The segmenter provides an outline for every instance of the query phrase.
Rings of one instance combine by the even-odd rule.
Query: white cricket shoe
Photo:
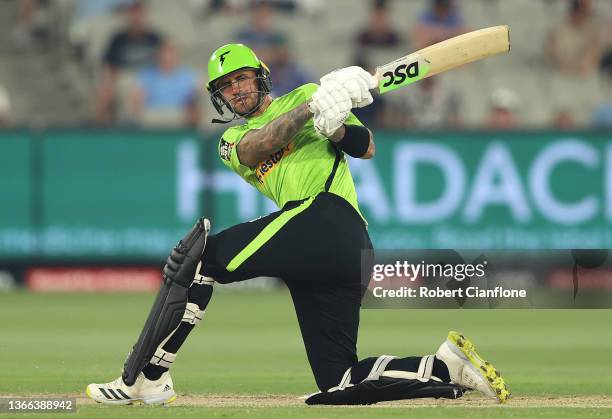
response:
[[[142,372],[138,376],[133,386],[129,386],[124,383],[121,376],[112,382],[101,384],[92,383],[87,386],[86,391],[87,396],[99,403],[117,405],[123,405],[136,403],[153,404],[167,404],[173,402],[177,397],[174,389],[172,380],[167,370],[158,380],[153,381],[146,378]]]
[[[477,390],[491,397],[495,398],[501,403],[505,403],[509,397],[510,393],[499,371],[491,364],[480,357],[475,348],[472,342],[460,333],[451,331],[448,335],[447,339],[439,348],[435,356],[446,364],[452,383],[470,389]]]

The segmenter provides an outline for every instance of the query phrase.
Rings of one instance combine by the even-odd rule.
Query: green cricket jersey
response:
[[[240,163],[236,150],[240,141],[249,130],[262,128],[268,123],[309,100],[319,86],[315,84],[306,84],[273,101],[263,114],[247,120],[245,124],[229,128],[223,135],[219,144],[219,154],[223,163],[282,208],[287,202],[312,197],[323,191],[328,191],[344,198],[360,213],[354,183],[344,153],[334,147],[328,139],[320,135],[315,130],[311,118],[286,147],[273,154],[252,169]],[[363,124],[351,113],[344,124],[362,125]]]

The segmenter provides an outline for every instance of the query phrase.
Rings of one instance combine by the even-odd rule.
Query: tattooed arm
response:
[[[307,102],[303,104],[275,119],[260,129],[249,131],[238,144],[237,148],[238,158],[242,164],[252,168],[272,154],[286,146],[313,115],[309,110]]]

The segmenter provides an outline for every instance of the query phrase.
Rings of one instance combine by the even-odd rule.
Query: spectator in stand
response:
[[[16,24],[11,33],[11,39],[15,47],[27,47],[34,43],[34,41],[46,41],[49,37],[49,21],[46,19],[47,13],[45,13],[50,4],[49,0],[19,0],[19,16]],[[7,4],[5,7],[9,7]]]
[[[367,24],[360,32],[356,33],[354,40],[355,48],[354,64],[374,73],[376,68],[370,64],[373,60],[384,62],[392,60],[397,54],[397,48],[401,41],[399,34],[393,27],[389,14],[388,0],[372,0]],[[366,126],[385,128],[395,127],[398,125],[394,121],[399,122],[399,118],[394,120],[390,119],[395,115],[391,113],[387,106],[387,99],[373,92],[375,100],[370,106],[352,110]]]
[[[253,2],[251,13],[251,21],[249,25],[238,31],[235,37],[237,41],[251,47],[260,59],[266,63],[274,61],[275,46],[285,43],[287,38],[284,34],[275,28],[274,19],[274,11],[269,0],[258,0]]]
[[[271,48],[271,61],[267,62],[274,76],[272,80],[272,96],[279,97],[289,92],[302,85],[313,81],[313,78],[303,70],[300,66],[296,64],[292,57],[288,43],[284,40],[279,44]]]
[[[101,17],[106,17],[132,4],[134,0],[73,0],[73,6],[71,10],[71,19],[68,31],[69,40],[79,58],[82,59],[88,42],[91,42],[91,36],[92,28]]]
[[[293,13],[299,10],[300,11],[309,16],[317,16],[324,8],[324,0],[268,0],[270,6],[276,10],[289,13]],[[208,0],[207,8],[209,12],[226,11],[235,11],[244,9],[258,0]],[[198,2],[204,2],[207,0],[195,0]]]
[[[554,120],[553,127],[558,130],[570,130],[575,129],[576,125],[575,120],[573,114],[571,110],[566,108],[558,110],[554,116]]]
[[[394,128],[401,129],[411,128],[425,130],[447,128],[451,127],[455,128],[461,125],[460,111],[461,105],[461,99],[459,93],[454,89],[439,76],[434,76],[420,81],[413,86],[413,90],[408,94],[395,97],[397,102],[389,108],[390,115],[388,121]]]
[[[507,88],[498,88],[492,92],[490,100],[490,106],[487,124],[487,128],[493,130],[511,130],[519,128],[519,120],[518,111],[520,103],[520,98],[516,92]]]
[[[298,6],[297,2],[294,0],[268,0],[273,8],[278,11],[284,12],[291,13],[295,12]]]
[[[189,126],[194,127],[199,124],[201,116],[197,98],[198,92],[198,76],[194,70],[180,63],[180,56],[177,46],[166,40],[158,50],[156,64],[140,69],[136,74],[136,87],[132,90],[129,102],[133,119],[140,125],[155,127],[172,127]]]
[[[399,124],[399,118],[393,119],[392,118],[397,115],[389,113],[386,99],[375,91],[372,91],[374,102],[369,106],[361,108],[354,108],[351,112],[365,125],[372,128],[387,129],[397,128]]]
[[[134,0],[74,0],[74,8],[73,12],[76,19],[87,18],[110,14],[122,8],[128,7],[134,3]]]
[[[592,122],[594,127],[600,129],[612,129],[612,94],[607,94],[608,99],[603,101],[602,103],[595,107],[592,116]],[[610,62],[602,61],[602,67],[605,84],[605,88],[609,93],[612,92],[612,54],[609,58]]]
[[[612,101],[609,100],[604,102],[597,106],[593,114],[593,127],[600,129],[612,129]]]
[[[162,41],[162,36],[148,26],[146,5],[140,1],[135,1],[125,8],[126,18],[125,28],[116,33],[112,38],[104,55],[104,67],[101,82],[96,95],[96,122],[103,124],[114,122],[116,117],[117,97],[117,83],[122,72],[133,71],[154,63],[157,51]]]
[[[12,109],[11,104],[10,97],[6,89],[0,84],[0,127],[8,127],[12,125]]]
[[[400,40],[398,33],[393,28],[388,13],[387,0],[373,0],[369,19],[368,26],[358,33],[356,39],[356,44],[360,47],[395,47],[399,44]]]
[[[579,75],[586,76],[591,75],[596,71],[601,55],[601,41],[602,25],[592,11],[591,0],[570,0],[567,18],[552,29],[549,34],[547,45],[547,53],[554,67],[561,73],[567,75]]]
[[[603,55],[600,64],[600,69],[605,78],[606,76],[608,80],[608,81],[612,82],[612,49],[611,49],[604,54]]]
[[[252,0],[195,0],[191,2],[197,5],[204,11],[203,16],[206,17],[218,12],[229,12],[227,13],[241,12],[247,9]]]
[[[601,54],[600,69],[605,75],[608,69],[612,67],[612,5],[608,4],[608,13],[602,19],[603,21],[602,48],[603,53]]]
[[[470,29],[464,24],[463,19],[457,8],[456,3],[452,0],[430,0],[429,8],[421,15],[412,35],[415,50],[422,48],[469,31]]]

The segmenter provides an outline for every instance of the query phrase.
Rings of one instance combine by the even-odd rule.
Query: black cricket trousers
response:
[[[258,276],[280,277],[287,285],[292,297],[308,358],[318,387],[324,391],[338,384],[346,370],[357,363],[356,348],[361,300],[366,284],[361,282],[361,260],[362,250],[372,250],[372,245],[363,220],[354,208],[343,198],[328,192],[322,192],[315,197],[290,202],[281,210],[255,220],[237,225],[209,237],[203,258],[204,275],[212,277],[220,284],[246,280]]]

